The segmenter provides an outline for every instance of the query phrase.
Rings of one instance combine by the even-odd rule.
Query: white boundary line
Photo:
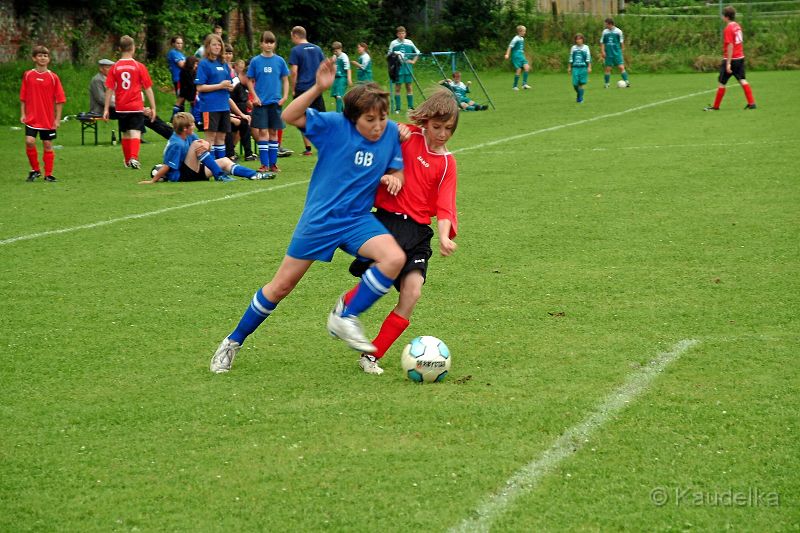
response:
[[[220,201],[239,198],[253,194],[280,189],[300,184],[307,184],[309,179],[268,188],[227,195],[222,197],[185,204],[144,213],[134,214],[112,219],[54,230],[18,236],[0,240],[0,246],[11,244],[22,241],[100,227],[124,221],[144,218],[173,211]],[[454,154],[466,151],[479,149],[527,137],[614,117],[681,100],[714,91],[716,89],[697,92],[639,106],[618,112],[598,116],[582,120],[503,138],[469,147],[453,150]]]
[[[623,384],[606,397],[604,401],[596,407],[590,415],[580,423],[567,430],[538,458],[525,465],[514,473],[505,483],[502,489],[487,498],[476,510],[477,517],[464,519],[459,525],[450,529],[451,532],[488,532],[494,521],[512,505],[517,498],[535,489],[543,477],[553,472],[558,465],[581,449],[593,433],[599,429],[613,416],[622,410],[646,390],[658,374],[700,341],[691,339],[685,339],[678,342],[667,352],[658,354],[654,360],[637,372],[630,375]]]
[[[236,199],[254,194],[277,190],[290,187],[296,185],[307,184],[309,180],[300,181],[278,185],[266,188],[231,194],[220,197],[165,208],[153,211],[123,216],[118,218],[54,230],[18,236],[0,241],[0,245],[5,245],[27,240],[53,235],[73,232],[85,229],[91,229],[129,220],[145,218],[169,212],[231,199]]]

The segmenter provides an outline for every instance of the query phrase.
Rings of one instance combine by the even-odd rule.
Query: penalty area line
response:
[[[699,340],[685,339],[678,342],[667,352],[658,354],[651,362],[640,370],[630,375],[622,385],[613,391],[580,423],[566,430],[541,456],[520,468],[505,482],[504,486],[481,503],[470,518],[466,518],[457,526],[450,528],[449,532],[488,532],[496,519],[500,516],[521,496],[534,490],[544,477],[554,471],[559,464],[579,451],[594,433],[598,430],[610,419],[647,390],[656,376],[695,345],[699,344]]]
[[[278,190],[296,185],[307,184],[310,180],[304,180],[265,188],[231,194],[220,197],[183,204],[143,213],[133,214],[92,223],[24,235],[0,240],[0,245],[5,245],[23,241],[54,235],[68,233],[86,229],[91,229],[126,221],[145,218],[183,209],[210,204],[216,202],[240,198],[254,194]]]

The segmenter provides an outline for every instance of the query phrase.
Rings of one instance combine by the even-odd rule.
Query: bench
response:
[[[99,116],[91,113],[79,113],[76,117],[81,125],[81,145],[84,145],[84,137],[87,130],[93,131],[94,135],[94,144],[98,145],[98,126],[97,122],[103,118]]]

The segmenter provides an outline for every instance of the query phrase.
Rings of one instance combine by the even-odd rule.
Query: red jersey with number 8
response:
[[[144,110],[142,90],[152,87],[152,82],[147,69],[144,65],[131,58],[124,58],[117,61],[110,70],[106,80],[106,88],[114,90],[116,110],[118,113],[135,112],[140,112]]]
[[[743,34],[740,26],[737,22],[733,21],[728,24],[724,30],[723,39],[723,58],[727,58],[727,52],[729,44],[733,44],[733,54],[731,59],[740,59],[744,57],[743,48]]]

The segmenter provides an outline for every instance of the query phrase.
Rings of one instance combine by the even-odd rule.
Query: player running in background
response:
[[[368,45],[364,41],[357,44],[357,50],[359,54],[358,61],[352,61],[352,63],[357,69],[357,82],[366,82],[373,81],[372,64],[371,56],[369,54]]]
[[[591,54],[588,46],[584,44],[584,37],[582,33],[577,33],[574,39],[575,43],[571,48],[568,63],[568,70],[571,74],[573,87],[576,92],[576,103],[583,103],[584,88],[583,88],[588,82],[588,73],[591,73]]]
[[[520,25],[516,27],[517,35],[513,37],[503,58],[507,59],[511,58],[512,65],[515,70],[515,75],[512,90],[519,90],[518,85],[521,72],[522,74],[522,89],[532,89],[528,82],[530,67],[524,53],[524,37],[527,31],[525,26]]]
[[[53,175],[55,154],[52,143],[56,136],[56,131],[60,125],[63,105],[66,101],[64,90],[58,76],[48,69],[50,58],[49,50],[43,46],[34,46],[32,52],[35,67],[23,74],[20,92],[20,122],[25,125],[25,136],[26,152],[31,168],[27,178],[28,183],[41,176],[36,143],[37,134],[42,141],[45,174],[44,181],[49,182],[58,181]]]
[[[344,108],[343,97],[346,92],[348,87],[352,86],[352,80],[350,62],[348,55],[343,52],[342,42],[337,41],[332,42],[332,50],[335,58],[336,70],[335,80],[331,89],[331,95],[335,100],[335,107],[337,112],[342,112]]]
[[[604,76],[604,87],[609,88],[612,67],[617,66],[620,71],[622,79],[626,82],[626,86],[630,87],[630,85],[624,63],[624,38],[622,30],[615,26],[613,18],[606,18],[604,22],[606,26],[601,35],[600,45],[601,57],[603,58],[605,71]]]
[[[142,90],[147,97],[152,111],[152,121],[156,116],[156,104],[152,87],[152,83],[147,67],[134,59],[136,48],[134,39],[127,35],[120,37],[120,47],[121,57],[110,70],[106,80],[106,92],[103,119],[108,120],[110,113],[110,106],[113,94],[115,101],[115,108],[117,113],[123,153],[126,168],[140,169],[139,154],[142,130],[145,122]]]
[[[406,262],[394,283],[399,293],[398,303],[385,319],[377,336],[372,342],[376,349],[375,353],[362,353],[358,363],[364,372],[378,375],[384,373],[378,362],[409,325],[411,315],[420,297],[426,278],[429,260],[432,255],[431,242],[433,231],[430,226],[432,217],[436,217],[439,242],[439,251],[442,256],[450,256],[458,247],[453,240],[457,231],[456,188],[457,184],[456,160],[445,146],[455,131],[458,123],[459,108],[448,90],[438,90],[408,115],[413,125],[407,126],[411,133],[401,146],[403,155],[405,183],[399,194],[391,195],[384,187],[380,187],[375,199],[377,211],[374,215],[391,233],[406,253]],[[351,264],[350,272],[358,278],[371,264],[367,261],[357,259]],[[358,290],[358,286],[345,295],[345,305],[352,300]]]
[[[405,263],[405,255],[395,240],[370,212],[379,186],[384,185],[390,195],[398,193],[402,186],[402,159],[396,123],[388,121],[388,94],[375,83],[360,84],[345,95],[345,113],[321,113],[309,107],[333,84],[336,68],[332,58],[320,64],[314,85],[296,98],[283,112],[283,119],[301,130],[318,147],[319,159],[313,170],[303,210],[284,258],[272,280],[256,292],[236,328],[220,345],[211,360],[210,370],[215,373],[227,372],[245,339],[273,312],[280,301],[289,295],[315,261],[330,262],[338,247],[351,255],[372,258],[376,262],[364,275],[348,306],[339,298],[327,321],[328,331],[343,340],[353,349],[371,354],[376,349],[365,336],[357,317],[388,291]]]
[[[757,109],[750,85],[745,78],[745,58],[743,50],[743,35],[741,27],[735,20],[736,14],[735,8],[727,5],[722,12],[722,18],[726,25],[723,34],[723,58],[718,79],[719,84],[713,105],[705,108],[706,111],[717,111],[726,92],[726,85],[731,76],[735,77],[741,86],[745,94],[747,102],[745,109]]]
[[[407,105],[409,109],[414,109],[413,90],[412,83],[414,79],[413,72],[413,66],[417,61],[419,57],[420,51],[410,39],[406,39],[407,32],[404,26],[398,26],[396,29],[396,38],[389,44],[388,54],[394,54],[400,58],[400,65],[397,80],[395,84],[395,113],[400,113],[401,103],[401,97],[400,92],[402,84],[405,84]]]

